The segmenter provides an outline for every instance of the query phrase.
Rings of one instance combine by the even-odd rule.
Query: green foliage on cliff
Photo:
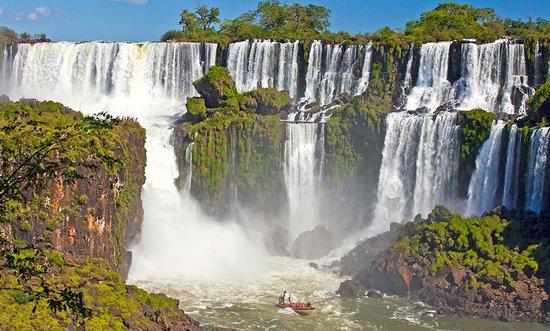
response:
[[[538,87],[535,93],[529,100],[529,105],[531,109],[531,113],[536,121],[540,121],[544,117],[546,118],[547,124],[550,119],[550,81]]]
[[[351,103],[343,105],[331,113],[331,118],[327,121],[325,130],[326,136],[325,146],[326,150],[326,177],[329,187],[338,188],[357,184],[359,178],[376,178],[377,174],[383,141],[382,134],[382,119],[379,115],[377,107],[367,104],[359,97],[354,97]]]
[[[178,310],[176,301],[148,294],[133,287],[126,287],[121,277],[115,269],[121,269],[127,223],[139,214],[134,202],[139,200],[140,188],[144,181],[144,152],[145,131],[134,121],[113,118],[105,114],[94,117],[86,117],[55,102],[39,102],[34,99],[15,102],[4,102],[0,107],[0,195],[2,200],[0,214],[0,308],[0,329],[57,329],[82,326],[93,329],[109,329],[132,328],[153,329],[161,327],[163,313],[169,319],[176,315],[181,319],[182,312]],[[109,219],[112,233],[104,235],[104,239],[113,241],[105,258],[109,258],[109,268],[106,260],[83,261],[79,256],[69,256],[52,249],[52,234],[58,230],[58,236],[68,237],[59,226],[70,223],[80,230],[90,226],[90,217],[108,217],[111,212],[114,219]],[[72,253],[93,252],[93,242],[87,247],[72,245]],[[78,190],[83,187],[88,187],[87,195]],[[85,240],[94,240],[92,235]]]
[[[494,118],[494,114],[480,109],[476,109],[468,111],[463,111],[459,112],[458,123],[460,126],[460,162],[461,170],[466,174],[472,174],[475,168],[475,160],[484,142],[488,139]]]
[[[281,92],[271,88],[264,88],[241,94],[237,93],[234,82],[225,67],[212,67],[205,77],[194,83],[202,97],[188,99],[188,111],[192,109],[191,116],[186,116],[185,121],[178,129],[186,138],[185,145],[194,142],[192,149],[192,193],[207,206],[211,205],[214,209],[225,204],[230,205],[236,191],[240,202],[244,205],[249,205],[262,208],[264,212],[274,212],[280,201],[284,190],[281,172],[282,156],[282,125],[279,115],[290,108],[292,101],[287,92]],[[200,108],[200,119],[195,115],[199,113]],[[215,210],[223,214],[224,210]]]
[[[125,285],[124,281],[118,273],[108,268],[104,261],[98,259],[78,260],[67,258],[52,250],[43,250],[44,255],[41,264],[37,265],[40,269],[25,282],[21,282],[21,278],[4,267],[0,267],[0,329],[63,329],[75,327],[83,327],[87,329],[160,329],[162,325],[159,320],[169,321],[182,319],[183,312],[177,308],[177,301],[158,294],[150,294],[133,286]],[[38,250],[25,249],[18,255],[34,256]],[[80,315],[74,312],[80,310]]]
[[[532,274],[540,268],[534,256],[540,245],[532,244],[520,248],[515,245],[511,245],[507,237],[511,222],[496,215],[488,215],[481,218],[464,218],[457,214],[451,214],[438,221],[421,223],[416,227],[412,236],[404,238],[391,246],[392,253],[402,253],[416,261],[424,261],[427,274],[434,276],[442,267],[461,267],[471,271],[469,285],[476,286],[491,281],[514,283],[519,274]]]

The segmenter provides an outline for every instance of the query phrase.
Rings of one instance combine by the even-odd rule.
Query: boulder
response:
[[[200,79],[194,82],[193,84],[197,91],[205,101],[206,107],[209,108],[215,108],[220,106],[221,101],[236,97],[238,94],[235,84],[227,68],[218,66],[214,66],[209,69],[207,74]]]
[[[332,248],[334,248],[334,241],[332,236],[328,230],[320,225],[311,231],[302,232],[294,242],[292,252],[294,257],[305,259],[315,259],[324,256],[329,253]]]
[[[319,265],[318,264],[314,262],[311,262],[307,265],[310,267],[314,269],[319,269]]]
[[[365,295],[366,289],[361,283],[355,280],[348,279],[341,283],[339,288],[337,292],[340,296],[350,298],[362,297]]]

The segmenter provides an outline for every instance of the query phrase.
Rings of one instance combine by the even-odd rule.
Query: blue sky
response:
[[[0,0],[0,25],[5,25],[19,32],[25,31],[31,33],[44,32],[54,40],[80,41],[89,40],[109,40],[132,41],[158,40],[165,31],[178,28],[178,16],[183,8],[193,9],[200,4],[220,7],[222,18],[232,18],[256,7],[257,1],[245,0],[64,0]],[[383,26],[389,26],[393,28],[403,27],[408,20],[415,19],[423,12],[433,8],[444,0],[426,0],[422,1],[408,0],[321,0],[299,1],[301,3],[323,4],[332,11],[331,30],[335,31],[342,30],[354,33],[363,32],[372,32]],[[520,18],[525,19],[530,16],[550,19],[550,0],[488,0],[486,1],[456,1],[470,3],[478,7],[492,7],[502,17]]]

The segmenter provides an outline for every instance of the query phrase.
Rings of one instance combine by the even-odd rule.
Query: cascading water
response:
[[[456,194],[456,178],[458,163],[458,129],[456,123],[456,113],[443,113],[436,116],[431,114],[413,115],[401,112],[389,114],[386,119],[387,126],[381,165],[376,204],[374,214],[374,220],[369,229],[371,234],[377,234],[389,229],[390,222],[406,220],[418,213],[426,214],[437,204],[452,204]]]
[[[367,89],[370,75],[370,68],[372,57],[372,45],[368,44],[364,49],[365,55],[362,63],[360,63],[360,53],[362,50],[362,46],[350,45],[352,46],[345,46],[341,44],[324,44],[319,41],[314,41],[311,46],[306,77],[306,82],[305,99],[311,102],[316,101],[321,105],[325,105],[336,99],[342,92],[354,96],[362,93]],[[358,77],[355,72],[361,67],[361,77]]]
[[[0,91],[7,91],[8,85],[9,87],[9,82],[11,75],[15,46],[10,44],[0,44]]]
[[[312,230],[319,224],[318,205],[318,191],[320,174],[322,165],[322,149],[324,148],[321,143],[319,131],[324,124],[304,121],[302,122],[285,122],[286,136],[284,155],[284,174],[286,187],[289,200],[289,231],[290,239],[293,240],[304,231]]]
[[[506,157],[503,198],[502,204],[511,209],[516,209],[518,206],[519,184],[520,172],[521,149],[523,142],[522,135],[515,124],[511,126],[509,136]]]
[[[549,155],[550,135],[550,128],[547,127],[533,130],[530,139],[529,153],[528,160],[527,179],[526,196],[525,209],[535,212],[539,211],[550,206],[548,187],[549,167],[550,162],[548,162]]]
[[[422,107],[426,107],[433,110],[443,103],[448,100],[451,86],[447,79],[447,75],[449,58],[449,51],[451,42],[440,42],[438,43],[427,43],[422,45],[420,51],[421,55],[420,60],[418,76],[416,86],[413,87],[407,101],[405,108],[413,110]]]
[[[130,279],[142,279],[146,277],[179,277],[195,279],[226,277],[243,271],[242,261],[248,264],[256,258],[256,252],[261,250],[252,245],[248,235],[235,223],[218,223],[202,214],[199,205],[184,192],[179,192],[175,184],[178,173],[174,148],[170,143],[172,131],[170,117],[184,111],[185,98],[196,94],[191,82],[202,76],[215,61],[216,44],[184,43],[147,43],[143,44],[90,42],[78,44],[70,43],[45,43],[32,45],[22,44],[15,58],[10,90],[10,97],[31,97],[57,100],[73,108],[89,114],[105,111],[113,115],[135,117],[147,131],[146,147],[147,151],[146,181],[142,193],[144,213],[141,241],[134,249],[133,261],[129,275]]]
[[[500,201],[499,197],[500,167],[501,149],[505,124],[503,121],[499,121],[492,126],[489,138],[484,143],[475,162],[476,168],[472,176],[468,190],[467,215],[478,216],[496,206]]]
[[[480,108],[494,112],[517,113],[525,113],[527,100],[532,91],[528,85],[525,52],[523,44],[511,42],[507,40],[498,40],[492,43],[480,45],[468,42],[461,44],[461,67],[460,78],[451,86],[447,79],[447,75],[449,63],[449,52],[450,42],[428,43],[422,45],[420,63],[417,82],[409,94],[405,108],[414,110],[420,107],[426,107],[432,110],[447,102],[456,101],[459,109],[467,109]]]
[[[264,88],[269,87],[289,91],[290,96],[294,98],[298,96],[298,87],[299,41],[282,43],[266,40],[257,40],[251,41],[248,40],[229,44],[227,65],[230,72],[235,81],[238,92],[246,92],[258,88]]]

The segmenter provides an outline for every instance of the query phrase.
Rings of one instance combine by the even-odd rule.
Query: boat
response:
[[[295,312],[305,314],[309,313],[315,309],[315,308],[308,304],[299,302],[295,303],[293,302],[289,302],[291,303],[280,303],[276,305],[277,307],[282,308],[290,308],[294,310]]]

